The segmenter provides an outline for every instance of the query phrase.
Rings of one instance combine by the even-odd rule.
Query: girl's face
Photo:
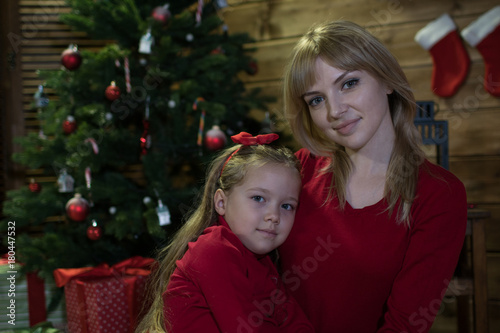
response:
[[[298,171],[289,167],[277,164],[269,163],[261,167],[249,167],[243,181],[226,193],[220,189],[216,191],[214,199],[215,207],[218,214],[223,216],[233,232],[250,251],[260,255],[269,253],[283,243],[291,231],[298,203],[301,186],[301,179]]]
[[[313,121],[318,128],[330,139],[346,148],[346,150],[357,151],[364,149],[377,149],[382,145],[386,147],[388,143],[392,145],[392,141],[394,137],[394,129],[391,118],[387,95],[393,91],[365,71],[346,71],[338,69],[327,64],[320,57],[316,61],[316,82],[304,93],[303,98],[307,105]]]

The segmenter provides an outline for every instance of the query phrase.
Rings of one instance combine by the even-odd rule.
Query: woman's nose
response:
[[[342,115],[342,114],[346,112],[348,108],[347,105],[337,98],[332,97],[327,99],[328,114],[329,120],[339,119]]]

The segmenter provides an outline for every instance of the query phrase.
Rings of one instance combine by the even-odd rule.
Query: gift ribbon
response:
[[[84,293],[86,281],[102,278],[116,277],[123,281],[127,287],[125,287],[129,306],[129,317],[131,321],[131,327],[134,328],[136,323],[136,314],[139,312],[134,300],[136,298],[134,294],[135,290],[134,284],[138,276],[146,276],[150,274],[155,260],[150,258],[144,258],[139,256],[135,256],[111,266],[105,263],[99,265],[95,267],[71,268],[65,268],[57,269],[53,272],[56,284],[59,288],[68,284],[74,279],[76,279],[77,291],[78,299],[82,301],[85,297]],[[78,316],[83,333],[87,333],[86,309],[78,309]]]
[[[110,267],[108,264],[104,263],[94,267],[72,268],[63,268],[57,269],[53,272],[56,284],[59,287],[63,287],[74,278],[88,278],[109,277],[126,274],[131,275],[149,275],[151,271],[151,266],[155,263],[155,259],[135,256],[118,263]]]

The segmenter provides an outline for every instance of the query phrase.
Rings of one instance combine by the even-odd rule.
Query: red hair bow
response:
[[[232,141],[235,143],[241,144],[246,146],[268,144],[278,139],[279,138],[278,134],[273,133],[254,136],[246,132],[242,132],[238,134],[231,136]]]
[[[254,136],[246,132],[242,132],[238,134],[230,137],[234,143],[241,144],[245,146],[257,145],[268,144],[278,139],[279,138],[278,134],[273,133]],[[233,152],[227,159],[223,165],[221,171],[220,175],[222,175],[223,171],[229,160],[242,148],[240,147]]]

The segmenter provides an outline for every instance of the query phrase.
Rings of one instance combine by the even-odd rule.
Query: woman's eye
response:
[[[265,199],[261,196],[252,196],[252,200],[259,202],[261,202]]]
[[[342,88],[345,89],[349,89],[353,87],[358,83],[359,79],[351,79],[347,81],[346,81],[343,86]]]
[[[310,100],[309,100],[307,104],[310,106],[316,106],[318,105],[324,100],[323,97],[321,97],[317,96],[319,97],[315,97]]]

